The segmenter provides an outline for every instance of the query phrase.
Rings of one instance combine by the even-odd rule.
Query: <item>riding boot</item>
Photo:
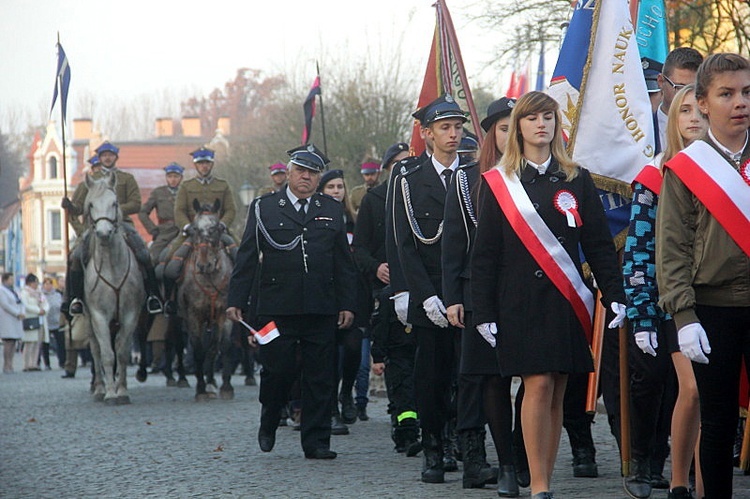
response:
[[[230,257],[233,263],[236,261],[236,256],[238,249],[237,243],[234,239],[230,234],[224,233],[221,237],[221,241],[223,244],[227,253]]]
[[[164,297],[165,301],[164,306],[166,316],[167,315],[175,315],[177,312],[176,298],[173,295],[175,288],[176,283],[175,280],[164,275],[162,281],[163,286],[164,290]]]
[[[163,310],[160,295],[159,285],[155,275],[154,268],[150,263],[144,267],[146,276],[144,282],[147,294],[147,309],[150,314],[155,314],[162,313]]]
[[[442,439],[439,434],[432,433],[424,430],[422,437],[422,445],[424,452],[423,463],[423,467],[421,475],[421,481],[427,483],[444,483],[443,448],[443,444]]]
[[[488,482],[492,480],[494,474],[492,468],[485,466],[485,460],[482,455],[482,448],[484,444],[480,431],[476,429],[470,429],[459,432],[458,436],[463,453],[463,469],[462,486],[464,489],[473,488],[483,488]]]
[[[71,265],[70,274],[68,295],[70,300],[69,311],[69,315],[83,315],[84,305],[82,300],[84,295],[84,274],[83,270],[73,269]]]

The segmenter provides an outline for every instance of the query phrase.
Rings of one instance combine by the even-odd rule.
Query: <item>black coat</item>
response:
[[[471,264],[474,324],[497,322],[497,355],[503,376],[548,372],[590,372],[593,368],[590,350],[583,329],[571,305],[544,273],[513,230],[485,180],[481,184],[478,204],[479,218]],[[614,245],[600,199],[588,171],[581,168],[578,176],[568,183],[565,176],[554,159],[546,174],[542,175],[528,165],[521,173],[521,183],[539,214],[570,256],[581,273],[581,249],[592,270],[607,306],[613,301],[624,303],[623,283]],[[553,206],[554,194],[563,189],[570,190],[578,200],[582,226],[574,228],[568,226],[565,215]]]
[[[434,244],[425,244],[413,234],[406,211],[406,205],[401,187],[402,179],[409,183],[411,203],[416,221],[424,237],[431,238],[435,236],[443,219],[446,194],[446,188],[433,166],[432,159],[428,157],[418,166],[397,178],[398,183],[393,186],[394,196],[394,226],[396,243],[401,266],[410,296],[408,319],[411,324],[426,327],[436,327],[426,316],[422,305],[424,300],[435,295],[442,297],[441,245],[439,241]]]
[[[377,269],[381,264],[386,262],[385,235],[385,212],[388,183],[386,182],[370,189],[362,199],[355,228],[352,246],[354,253],[354,259],[358,268],[368,279],[374,289],[379,290],[386,285],[376,277]]]
[[[257,199],[251,204],[245,229],[230,282],[228,307],[245,308],[257,277],[257,296],[253,299],[256,309],[250,312],[262,316],[287,315],[334,315],[343,310],[354,311],[356,307],[356,271],[348,244],[342,204],[326,194],[315,194],[310,199],[303,221],[286,195],[286,188]],[[304,263],[302,243],[288,251],[274,248],[258,228],[255,212],[258,203],[263,224],[273,240],[280,244],[287,244],[300,234],[304,240],[304,249],[307,256],[307,272]]]

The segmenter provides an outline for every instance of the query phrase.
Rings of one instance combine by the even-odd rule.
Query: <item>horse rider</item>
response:
[[[144,270],[144,284],[148,296],[146,305],[149,314],[162,313],[162,305],[153,266],[146,246],[134,227],[130,215],[138,213],[141,203],[140,190],[134,176],[117,168],[116,164],[120,149],[106,140],[95,150],[101,163],[101,171],[91,173],[93,179],[99,179],[106,175],[116,175],[116,194],[122,216],[123,237]],[[71,255],[70,265],[69,314],[74,315],[83,314],[84,268],[89,256],[85,252],[90,232],[88,228],[83,235],[83,244],[78,244]],[[85,181],[81,182],[74,192],[72,202],[68,197],[63,198],[62,206],[68,213],[70,217],[74,218],[84,214],[84,204],[88,191]]]
[[[182,229],[180,233],[169,246],[169,252],[166,259],[167,265],[164,272],[163,283],[167,300],[165,308],[168,314],[176,314],[176,302],[170,298],[176,281],[182,270],[182,263],[189,254],[191,247],[184,243],[189,235],[190,226],[196,214],[193,203],[196,199],[201,206],[207,204],[212,205],[217,199],[221,202],[220,212],[220,222],[226,230],[222,235],[221,240],[233,261],[236,250],[236,242],[228,230],[234,220],[236,212],[234,195],[228,182],[212,174],[216,152],[208,148],[202,147],[190,153],[198,175],[193,178],[182,182],[176,196],[174,212],[175,227]]]
[[[153,238],[149,250],[153,264],[156,265],[162,250],[168,246],[174,238],[179,235],[180,231],[174,220],[175,203],[178,190],[183,178],[184,168],[175,161],[164,167],[166,181],[166,185],[155,188],[151,193],[148,200],[142,206],[138,216],[142,224]],[[150,215],[155,208],[158,224],[154,223]]]
[[[329,159],[312,144],[290,150],[289,181],[285,189],[255,199],[250,208],[242,242],[229,286],[227,317],[235,321],[243,320],[242,309],[247,309],[249,298],[253,293],[253,308],[248,315],[255,318],[258,330],[275,328],[280,336],[272,340],[259,340],[262,363],[260,398],[262,406],[258,443],[262,452],[270,452],[274,446],[281,408],[286,404],[291,386],[299,374],[295,352],[299,352],[301,360],[302,405],[301,444],[307,459],[334,459],[337,454],[330,449],[332,399],[334,391],[334,367],[335,329],[347,329],[352,324],[356,292],[356,272],[349,247],[342,203],[316,190]]]
[[[259,197],[266,194],[279,191],[285,186],[287,179],[287,166],[282,163],[275,163],[269,167],[271,181],[271,185],[266,186],[259,191],[258,196]]]

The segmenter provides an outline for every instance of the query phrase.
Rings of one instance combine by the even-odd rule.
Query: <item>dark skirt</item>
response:
[[[460,374],[487,375],[500,375],[500,370],[495,349],[482,337],[476,329],[473,323],[472,313],[467,311],[465,314],[465,329],[461,331],[461,354],[459,370]]]

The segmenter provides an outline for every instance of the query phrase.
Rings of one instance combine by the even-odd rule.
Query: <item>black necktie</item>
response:
[[[298,200],[299,206],[298,212],[300,219],[304,219],[305,215],[305,207],[308,201],[307,199],[300,199]]]
[[[444,178],[445,187],[447,191],[450,184],[451,179],[453,171],[450,169],[445,169],[441,174]]]

